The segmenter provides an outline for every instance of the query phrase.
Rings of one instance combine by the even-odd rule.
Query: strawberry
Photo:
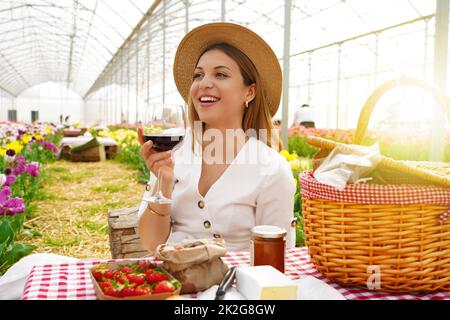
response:
[[[122,289],[119,294],[120,297],[126,297],[135,296],[136,294],[136,289],[132,287],[126,287]]]
[[[102,281],[103,277],[103,273],[99,271],[95,270],[93,270],[92,273],[94,277],[98,282]]]
[[[128,273],[127,278],[130,284],[133,284],[140,285],[144,283],[145,283],[146,279],[144,275],[140,274],[129,274]]]
[[[115,279],[118,282],[123,284],[127,284],[128,280],[127,276],[124,274],[118,274]]]
[[[114,276],[116,272],[113,270],[107,270],[103,275],[104,278],[109,279],[113,279]]]
[[[149,269],[145,271],[145,273],[146,277],[153,273],[154,271],[154,269]]]
[[[154,271],[150,273],[146,273],[146,277],[147,281],[149,284],[153,284],[161,281],[168,280],[169,278],[167,275],[161,272],[155,271]]]
[[[128,266],[123,267],[120,271],[121,271],[121,272],[126,274],[130,273],[134,273],[135,271],[135,270]]]
[[[146,261],[142,262],[138,265],[137,269],[141,272],[146,272],[144,271],[150,270],[155,268],[155,264],[148,262],[144,262]]]
[[[105,281],[101,283],[100,282],[100,286],[104,292],[107,288],[109,288],[113,286],[113,283],[110,281]]]
[[[171,293],[175,291],[176,289],[176,287],[170,281],[164,280],[163,280],[156,285],[153,290],[154,293]]]
[[[136,295],[150,295],[152,293],[149,285],[138,285],[135,289]]]
[[[119,291],[116,289],[112,287],[108,288],[104,291],[104,294],[109,296],[118,297],[119,295]]]

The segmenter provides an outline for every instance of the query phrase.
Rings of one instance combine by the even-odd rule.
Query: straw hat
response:
[[[187,33],[180,43],[176,53],[173,67],[174,79],[178,90],[185,101],[188,102],[192,81],[192,77],[198,60],[205,49],[211,45],[219,43],[226,43],[235,47],[241,51],[252,61],[259,73],[269,102],[270,113],[273,117],[278,109],[280,101],[282,86],[282,76],[280,64],[275,54],[268,44],[258,35],[252,31],[242,26],[231,23],[210,23],[198,27]]]

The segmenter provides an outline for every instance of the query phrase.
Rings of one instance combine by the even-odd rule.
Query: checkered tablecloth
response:
[[[89,300],[96,299],[96,296],[91,279],[89,275],[89,269],[96,264],[104,262],[116,262],[125,260],[81,260],[76,263],[69,263],[54,265],[48,265],[36,266],[32,269],[25,285],[22,300],[40,299]],[[418,300],[441,299],[450,299],[450,292],[437,292],[426,294],[422,293],[406,294],[400,294],[380,292],[374,292],[356,288],[346,287],[333,282],[323,277],[312,264],[306,248],[292,248],[287,250],[285,274],[294,280],[306,275],[313,276],[324,281],[339,291],[346,299],[353,300],[381,299],[394,300]],[[249,266],[249,252],[230,252],[223,258],[224,262],[230,266]]]

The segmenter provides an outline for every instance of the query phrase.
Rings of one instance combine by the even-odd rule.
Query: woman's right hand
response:
[[[152,141],[148,141],[144,143],[142,128],[138,128],[138,138],[141,145],[140,153],[142,157],[145,161],[148,168],[157,178],[158,176],[158,171],[161,170],[161,176],[163,179],[162,184],[166,186],[171,185],[174,179],[174,164],[172,160],[172,151],[159,152],[155,152]]]

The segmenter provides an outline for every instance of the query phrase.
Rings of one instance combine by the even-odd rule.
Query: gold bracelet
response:
[[[171,215],[169,214],[162,214],[154,210],[148,206],[147,207],[147,208],[150,212],[151,213],[161,217],[165,217]]]

